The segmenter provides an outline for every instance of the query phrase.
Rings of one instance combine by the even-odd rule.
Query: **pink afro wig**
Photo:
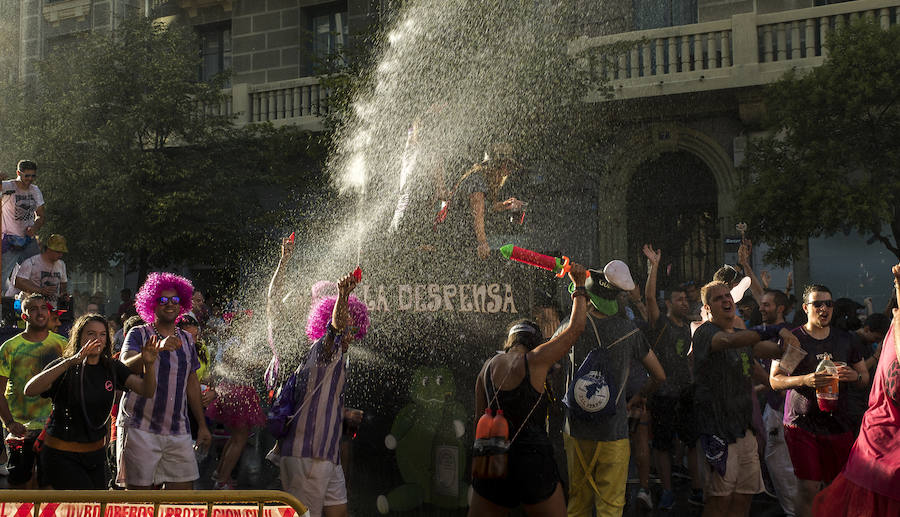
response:
[[[155,318],[155,309],[161,292],[165,290],[175,290],[180,300],[180,306],[179,317],[192,310],[192,302],[193,286],[189,280],[180,276],[170,273],[154,272],[149,274],[145,282],[135,296],[135,307],[138,314],[145,322],[153,322]]]
[[[325,335],[327,323],[331,317],[336,300],[336,297],[325,297],[314,300],[308,316],[306,328],[306,333],[310,340],[315,341]],[[369,324],[368,310],[366,305],[356,297],[351,295],[348,301],[350,316],[358,330],[354,338],[360,340],[366,335]]]

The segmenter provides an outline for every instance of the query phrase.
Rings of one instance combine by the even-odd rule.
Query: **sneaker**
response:
[[[704,502],[703,491],[702,489],[692,489],[692,492],[688,499],[689,503],[696,506],[704,506]]]
[[[662,510],[670,510],[674,507],[675,499],[674,493],[670,490],[666,490],[664,489],[661,495],[659,500],[659,504],[658,508]]]
[[[691,476],[686,468],[680,465],[673,465],[671,469],[671,473],[672,477],[681,479],[686,480],[690,480]]]
[[[652,510],[653,506],[652,498],[650,492],[644,488],[640,488],[636,496],[636,499],[640,506],[647,510]]]

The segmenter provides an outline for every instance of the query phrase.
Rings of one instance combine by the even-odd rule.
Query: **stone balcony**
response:
[[[612,88],[612,101],[762,85],[774,82],[790,69],[808,69],[822,64],[828,52],[824,45],[830,32],[861,18],[875,21],[885,28],[900,23],[900,0],[858,0],[844,3],[765,14],[750,13],[735,15],[727,20],[602,36],[578,38],[569,43],[568,52],[579,65],[589,70],[594,77],[605,79]],[[607,97],[599,92],[594,92],[585,97],[588,102],[603,102]]]
[[[275,127],[289,124],[313,131],[320,131],[324,128],[322,117],[328,113],[327,90],[321,86],[318,77],[304,77],[296,79],[257,85],[250,85],[245,83],[235,84],[232,88],[224,90],[225,98],[220,105],[203,107],[207,113],[233,116],[235,125],[241,126],[251,123],[271,122]]]

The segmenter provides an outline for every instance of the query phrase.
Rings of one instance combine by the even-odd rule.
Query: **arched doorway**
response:
[[[686,151],[662,152],[658,157],[639,166],[632,175],[627,188],[627,227],[629,264],[642,264],[633,271],[635,278],[644,281],[646,277],[646,260],[641,249],[646,242],[663,251],[658,287],[663,290],[673,284],[691,280],[701,284],[708,280],[719,266],[722,249],[719,225],[717,184],[712,171],[698,156]]]

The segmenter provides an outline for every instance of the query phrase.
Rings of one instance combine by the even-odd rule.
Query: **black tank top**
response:
[[[496,401],[494,398],[495,390],[491,376],[491,368],[489,364],[485,382],[485,389],[493,410],[502,409],[509,425],[510,440],[522,426],[514,444],[549,444],[545,423],[547,412],[548,398],[543,394],[535,390],[530,381],[530,373],[527,357],[525,353],[525,376],[518,386],[511,390],[499,390]],[[521,425],[527,417],[524,426]]]

